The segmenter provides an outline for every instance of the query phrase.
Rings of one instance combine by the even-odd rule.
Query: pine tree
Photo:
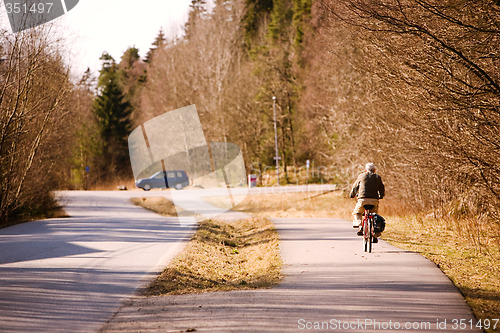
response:
[[[248,45],[246,46],[248,47],[252,40],[256,35],[260,25],[262,24],[262,19],[270,13],[273,9],[273,0],[245,0],[245,13],[242,19],[243,24],[245,31],[245,40]]]
[[[144,83],[147,78],[147,64],[140,59],[139,53],[139,49],[135,47],[129,47],[124,53],[119,64],[117,64],[116,69],[119,85],[122,89],[124,95],[125,101],[129,102],[133,110],[140,110],[140,93]]]
[[[167,40],[163,31],[163,29],[160,29],[160,30],[152,45],[152,46],[146,55],[144,62],[149,63],[150,63],[153,57],[155,52],[159,49],[160,49],[166,44]]]
[[[124,53],[122,56],[120,64],[126,69],[129,69],[133,67],[134,63],[140,59],[139,53],[139,49],[135,47],[129,47]],[[156,44],[157,40],[153,45],[159,45],[161,44]]]
[[[304,35],[305,31],[304,31],[311,16],[312,0],[293,0],[293,12],[294,10],[293,19],[293,23],[295,30],[295,40],[294,42],[296,47],[301,48],[304,40]]]
[[[273,3],[273,9],[271,13],[271,21],[268,27],[268,36],[273,43],[279,42],[286,43],[287,39],[286,33],[290,26],[290,22],[293,15],[293,11],[285,1],[286,0],[274,0]]]
[[[98,91],[97,96],[94,101],[93,111],[97,124],[102,145],[103,158],[100,167],[102,174],[106,178],[114,174],[123,175],[128,169],[128,158],[127,137],[131,129],[131,124],[130,117],[132,109],[130,103],[125,100],[123,90],[119,83],[119,77],[116,62],[109,54],[104,53],[101,58],[103,63],[98,82]]]

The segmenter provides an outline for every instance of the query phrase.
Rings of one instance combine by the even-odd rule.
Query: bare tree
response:
[[[239,48],[237,41],[241,32],[238,27],[241,16],[241,0],[228,3],[218,0],[212,13],[207,13],[203,10],[192,14],[187,37],[168,42],[157,50],[148,70],[148,78],[142,100],[143,111],[147,119],[171,109],[191,104],[196,104],[207,134],[212,140],[227,141],[228,131],[231,126],[226,118],[227,114],[226,109],[226,89],[232,84],[241,79],[230,75],[237,64]],[[229,98],[237,98],[236,95]]]
[[[494,1],[456,1],[384,0],[372,1],[356,0],[334,1],[323,0],[315,6],[318,25],[322,31],[323,49],[331,53],[324,59],[336,69],[332,77],[340,77],[342,63],[353,77],[342,76],[331,92],[325,92],[334,99],[332,104],[318,103],[316,110],[325,122],[325,135],[346,158],[341,164],[347,169],[360,162],[360,158],[349,158],[348,154],[353,152],[358,156],[374,158],[394,172],[394,180],[401,184],[400,194],[425,206],[455,202],[463,212],[482,214],[492,211],[499,201],[499,146],[500,138],[498,53],[500,32],[499,7]],[[359,146],[356,150],[338,149],[346,139],[356,141]],[[332,139],[343,133],[348,135],[342,139]],[[355,89],[340,92],[350,86]],[[339,113],[345,124],[338,121]],[[353,98],[348,92],[355,92]]]
[[[68,72],[56,48],[57,42],[44,28],[38,28],[13,35],[3,31],[0,42],[1,50],[0,76],[2,80],[0,89],[0,180],[0,221],[5,222],[12,217],[40,213],[54,202],[49,192],[56,184],[52,178],[56,166],[55,162],[60,152],[57,141],[63,135],[56,129],[60,130],[68,110],[66,99],[72,88],[68,78]]]

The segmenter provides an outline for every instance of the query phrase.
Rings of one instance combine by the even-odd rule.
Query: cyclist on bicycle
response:
[[[385,194],[385,188],[381,178],[376,172],[376,167],[372,162],[365,165],[365,172],[361,173],[353,185],[349,196],[354,199],[357,195],[357,202],[353,212],[354,219],[353,222],[353,228],[358,228],[358,235],[361,235],[361,224],[364,211],[364,205],[372,205],[375,207],[369,212],[378,213],[378,208],[379,200],[383,198]],[[377,242],[376,237],[373,242]]]

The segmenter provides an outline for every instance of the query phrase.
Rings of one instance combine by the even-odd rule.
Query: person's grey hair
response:
[[[374,173],[376,169],[376,166],[372,163],[367,163],[365,167],[366,170],[370,172]]]

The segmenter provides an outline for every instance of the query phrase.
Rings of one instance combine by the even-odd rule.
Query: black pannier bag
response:
[[[375,214],[373,218],[374,224],[374,232],[377,233],[382,233],[385,229],[385,219],[381,216],[377,214]]]

